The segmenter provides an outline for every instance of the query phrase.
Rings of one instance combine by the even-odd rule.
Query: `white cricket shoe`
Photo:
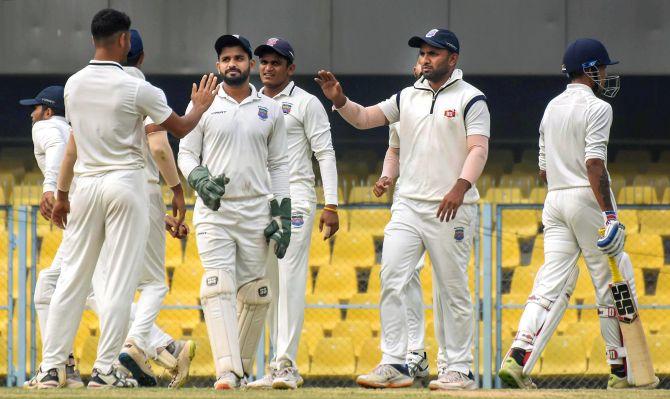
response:
[[[39,368],[36,374],[28,381],[24,382],[23,387],[25,389],[47,389],[64,388],[65,386],[66,379],[64,370],[55,368],[45,371]]]
[[[410,387],[413,383],[414,379],[409,375],[402,372],[392,365],[388,364],[383,364],[376,367],[371,373],[358,376],[356,383],[361,386],[367,388],[399,388]]]
[[[157,380],[153,372],[146,355],[136,344],[134,340],[128,339],[125,343],[118,357],[119,362],[128,370],[130,371],[134,379],[138,382],[139,386],[143,386],[152,387],[157,385]]]
[[[247,383],[246,386],[249,389],[273,389],[273,384],[274,378],[276,371],[271,369],[269,372],[265,373],[263,377],[252,382]]]
[[[274,379],[272,383],[272,388],[277,389],[295,389],[302,386],[304,382],[296,367],[290,366],[289,367],[285,367],[277,371]]]
[[[235,374],[234,372],[230,371],[226,371],[220,376],[214,384],[214,389],[219,390],[232,390],[241,388],[242,384],[242,379]]]
[[[474,380],[469,375],[456,371],[448,371],[436,380],[431,381],[429,384],[429,390],[476,390],[478,387]]]
[[[406,363],[410,376],[414,378],[420,378],[422,379],[428,377],[429,373],[429,364],[427,358],[426,352],[421,353],[419,352],[408,352],[406,358]]]
[[[116,366],[113,366],[108,374],[103,374],[98,368],[94,368],[91,374],[91,378],[87,386],[90,389],[102,389],[125,388],[135,388],[138,386],[138,382],[131,378],[126,377]]]

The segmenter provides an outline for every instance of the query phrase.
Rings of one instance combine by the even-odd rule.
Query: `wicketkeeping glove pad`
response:
[[[198,166],[190,173],[187,180],[190,186],[195,189],[204,204],[209,208],[215,211],[220,207],[220,199],[225,193],[225,185],[229,183],[229,179],[223,174],[214,177],[210,175],[208,168],[205,166]]]
[[[264,234],[268,242],[271,240],[275,241],[275,253],[278,259],[283,258],[290,243],[291,229],[291,198],[283,198],[280,206],[276,199],[273,199],[270,203],[270,207],[272,219],[270,223],[264,230]]]

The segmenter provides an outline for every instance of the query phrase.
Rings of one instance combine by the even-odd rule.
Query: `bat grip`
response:
[[[615,257],[608,257],[609,264],[612,276],[612,281],[615,283],[624,281],[624,280],[619,270]]]

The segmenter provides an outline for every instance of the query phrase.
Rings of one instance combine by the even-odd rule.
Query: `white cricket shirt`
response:
[[[115,170],[144,168],[143,140],[145,140],[144,121],[145,116],[149,116],[159,124],[163,122],[171,115],[172,111],[168,105],[163,91],[142,80],[129,75],[117,62],[92,60],[87,66],[70,77],[66,83],[64,93],[66,116],[72,127],[77,147],[77,159],[74,169],[76,175],[93,175]]]
[[[398,134],[399,122],[397,122],[389,125],[389,147],[396,148],[396,149],[400,147],[400,143]]]
[[[145,162],[145,170],[148,182],[158,184],[160,180],[158,167],[153,158],[148,143],[147,135],[145,133],[143,143],[143,154]],[[146,78],[142,71],[138,68],[130,66],[124,66],[124,70],[130,75],[145,81]],[[146,126],[153,123],[152,119],[147,116],[144,120],[144,126]]]
[[[455,69],[450,79],[435,92],[424,78],[419,79],[413,86],[405,88],[401,92],[378,104],[390,124],[398,122],[397,128],[400,152],[399,187],[399,196],[412,199],[428,201],[440,201],[453,187],[459,177],[468,153],[466,137],[472,135],[490,136],[490,117],[485,97],[482,92],[463,80],[461,70]],[[475,185],[465,193],[464,203],[474,203],[480,198]]]
[[[32,128],[32,139],[34,146],[34,154],[39,168],[44,176],[43,187],[43,192],[56,192],[57,188],[57,179],[67,143],[70,133],[70,127],[64,117],[60,116],[52,116],[50,119],[36,122]]]
[[[212,176],[223,174],[230,179],[223,199],[237,199],[273,195],[278,198],[289,197],[288,161],[287,156],[287,136],[283,114],[280,104],[256,91],[251,84],[251,94],[240,103],[226,94],[222,86],[210,108],[203,115],[195,129],[180,141],[178,160],[179,167],[185,177],[189,176],[193,169],[201,164],[207,166]],[[190,103],[187,112],[192,107]]]
[[[598,98],[588,86],[581,84],[568,84],[565,91],[550,101],[544,113],[539,130],[540,134],[539,145],[539,168],[546,171],[548,186],[548,190],[562,189],[576,187],[590,187],[586,167],[586,160],[596,158],[607,162],[607,146],[613,114],[610,104]]]
[[[292,200],[304,200],[316,202],[315,177],[312,165],[312,152],[319,163],[324,190],[325,203],[337,205],[337,175],[335,153],[333,148],[329,120],[326,112],[320,101],[313,95],[298,87],[291,81],[281,92],[272,98],[280,103],[284,117],[287,133],[287,153],[289,165],[290,192]]]

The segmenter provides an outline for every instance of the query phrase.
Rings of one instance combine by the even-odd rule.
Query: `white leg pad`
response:
[[[246,375],[251,374],[257,348],[264,325],[267,312],[272,299],[269,280],[263,278],[251,281],[241,286],[237,294],[239,345],[242,362],[243,370]]]
[[[235,284],[231,276],[225,270],[211,269],[206,269],[202,279],[200,292],[201,300],[216,370],[217,378],[227,371],[231,371],[240,377],[244,376],[243,371],[238,340],[237,324],[235,306]]]

